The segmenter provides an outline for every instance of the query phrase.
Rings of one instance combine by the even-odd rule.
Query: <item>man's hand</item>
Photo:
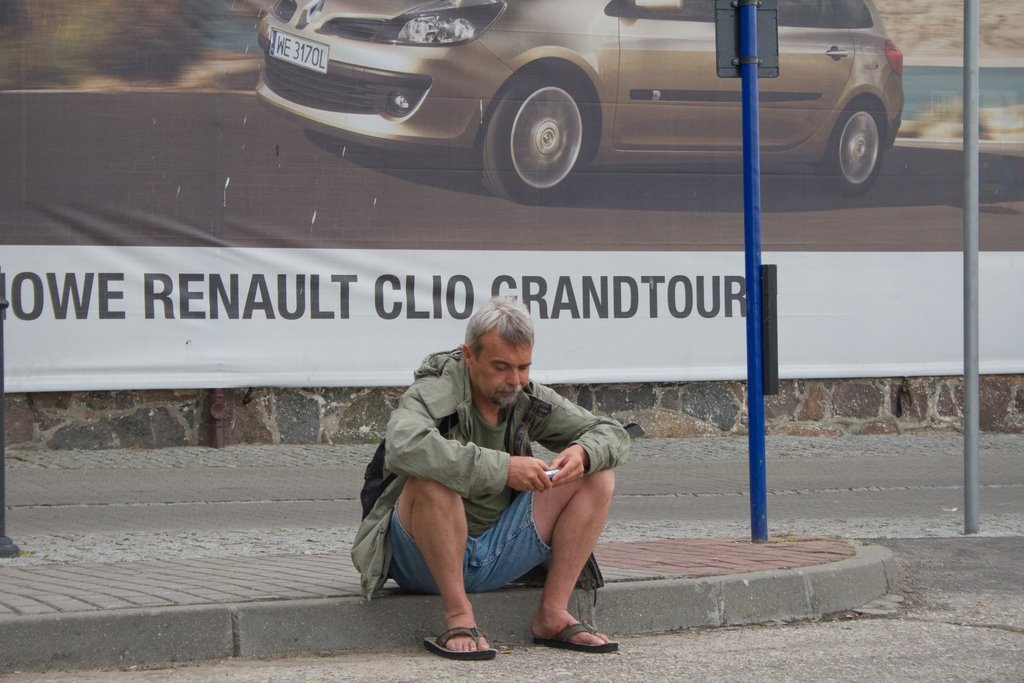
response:
[[[552,485],[557,486],[571,482],[584,477],[590,465],[589,456],[583,447],[578,444],[573,444],[558,454],[548,468],[560,470],[552,479]]]
[[[575,444],[560,452],[548,466],[542,460],[529,456],[511,456],[507,484],[513,490],[542,492],[554,486],[559,486],[582,478],[590,467],[589,456],[581,445]],[[554,476],[550,477],[545,473],[549,470],[559,470]]]
[[[548,490],[552,485],[552,481],[545,473],[549,468],[542,460],[529,456],[510,456],[507,484],[510,488],[519,491],[533,491],[538,492]]]

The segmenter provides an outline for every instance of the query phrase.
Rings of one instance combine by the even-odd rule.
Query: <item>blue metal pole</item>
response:
[[[752,542],[768,542],[767,512],[764,397],[761,274],[761,234],[759,123],[758,113],[759,97],[758,79],[757,8],[756,0],[739,0],[739,52],[742,89],[745,267],[747,310],[747,336],[749,465]]]

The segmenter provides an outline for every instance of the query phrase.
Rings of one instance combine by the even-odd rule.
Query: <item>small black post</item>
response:
[[[778,323],[777,300],[777,264],[764,264],[761,269],[762,285],[763,366],[764,380],[764,395],[775,395],[779,393]]]
[[[4,399],[5,393],[4,384],[3,325],[8,305],[7,300],[0,296],[0,558],[9,558],[18,556],[20,549],[6,535],[6,489],[5,474],[6,470],[5,447],[5,418]]]

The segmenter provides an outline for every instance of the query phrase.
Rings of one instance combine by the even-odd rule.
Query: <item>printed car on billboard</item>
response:
[[[257,90],[261,100],[315,130],[373,146],[444,146],[471,152],[480,164],[485,186],[498,195],[529,204],[551,199],[587,166],[651,165],[688,159],[734,159],[740,154],[741,106],[739,81],[717,77],[714,0],[434,0],[279,0],[259,23],[259,41],[267,56]],[[778,161],[820,164],[839,192],[856,195],[867,190],[877,177],[884,152],[892,147],[901,122],[903,54],[888,37],[872,0],[778,0],[780,78],[762,80],[760,122],[764,163]]]

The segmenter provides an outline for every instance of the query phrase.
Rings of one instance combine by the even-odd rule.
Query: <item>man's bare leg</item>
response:
[[[604,527],[614,490],[614,473],[610,470],[595,473],[575,482],[534,495],[534,519],[541,538],[553,549],[540,604],[531,625],[533,635],[544,638],[551,637],[567,626],[578,622],[568,611],[568,603],[581,570],[592,552]],[[582,632],[572,637],[573,642],[596,645],[609,642],[607,636]]]
[[[408,479],[397,503],[398,516],[403,526],[415,540],[429,568],[439,590],[446,629],[477,626],[472,606],[465,589],[463,570],[463,562],[468,533],[462,500],[456,493],[434,481],[422,479]],[[455,651],[472,651],[478,649],[473,639],[467,636],[454,636],[445,647]],[[484,650],[490,646],[482,637],[478,646]]]

